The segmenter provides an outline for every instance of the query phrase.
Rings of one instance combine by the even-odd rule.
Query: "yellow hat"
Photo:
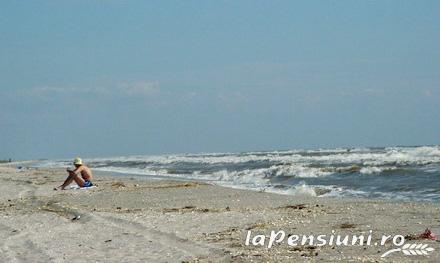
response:
[[[82,165],[83,164],[81,158],[77,157],[76,157],[73,162],[74,165]]]

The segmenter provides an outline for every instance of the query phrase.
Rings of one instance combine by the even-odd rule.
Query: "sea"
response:
[[[440,145],[433,146],[346,148],[244,152],[150,155],[144,155],[98,158],[84,158],[84,162],[95,170],[125,176],[135,175],[153,179],[162,178],[192,180],[203,181],[227,187],[246,189],[292,195],[300,195],[324,197],[342,197],[378,199],[386,199],[440,203]],[[60,160],[43,160],[36,163],[35,167],[70,167],[72,160],[58,159]]]

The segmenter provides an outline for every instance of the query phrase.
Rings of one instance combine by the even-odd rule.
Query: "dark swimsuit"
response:
[[[93,186],[92,182],[88,180],[85,180],[83,187],[89,187]]]

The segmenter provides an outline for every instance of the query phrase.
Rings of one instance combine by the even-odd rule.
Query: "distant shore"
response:
[[[355,262],[438,262],[440,258],[440,243],[420,236],[427,227],[434,233],[440,234],[440,205],[428,203],[394,202],[359,199],[336,199],[292,196],[226,188],[201,182],[168,180],[141,180],[135,177],[97,176],[94,182],[98,187],[90,189],[54,191],[53,187],[59,185],[67,174],[61,169],[17,169],[15,164],[0,164],[0,232],[3,238],[0,242],[0,261],[69,262],[78,261],[117,262],[316,262],[350,261]],[[397,247],[389,239],[384,246],[368,246],[306,245],[288,246],[287,235],[332,235],[372,235],[372,244],[379,242],[382,235],[403,235],[407,243],[423,243],[436,250],[424,255],[408,256],[399,251],[382,258],[383,253]],[[262,246],[252,246],[252,238],[258,235],[270,236],[271,231],[287,233],[284,241],[267,248],[268,238]],[[245,244],[248,236],[251,240],[250,245]]]

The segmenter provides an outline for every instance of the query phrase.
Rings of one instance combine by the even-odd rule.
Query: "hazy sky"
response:
[[[59,158],[167,153],[240,151],[353,146],[378,146],[440,144],[440,1],[162,1],[0,1],[0,159]]]

